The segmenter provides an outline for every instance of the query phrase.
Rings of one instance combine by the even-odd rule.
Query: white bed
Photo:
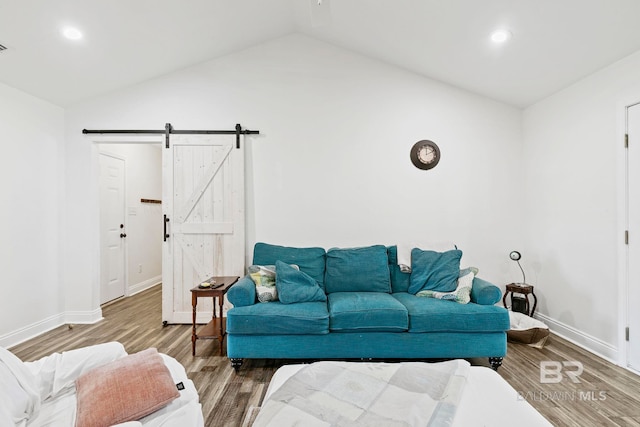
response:
[[[455,417],[452,425],[458,427],[505,426],[532,427],[553,426],[525,400],[519,396],[517,391],[510,386],[498,373],[489,368],[471,366],[466,385],[463,390]],[[267,390],[263,404],[263,407],[276,390],[282,386],[284,382],[306,365],[302,364],[284,366],[277,370],[272,379]],[[277,422],[283,427],[291,425],[296,425],[294,420],[281,419]]]
[[[0,425],[14,425],[18,427],[75,426],[77,402],[75,384],[76,379],[85,373],[111,362],[125,357],[127,353],[121,343],[113,342],[78,349],[61,353],[56,353],[33,362],[22,362],[6,349],[0,348]],[[184,387],[176,398],[167,405],[147,416],[136,421],[126,422],[118,425],[123,426],[165,427],[204,426],[202,411],[197,391],[192,381],[188,379],[184,367],[176,360],[164,354],[159,354],[164,364],[168,369],[174,384],[182,383]]]

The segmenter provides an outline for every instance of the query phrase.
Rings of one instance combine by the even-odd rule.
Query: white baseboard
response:
[[[551,332],[608,361],[619,366],[619,349],[612,345],[563,323],[540,313],[536,313],[534,317],[537,318],[548,326]]]
[[[69,324],[92,324],[102,320],[102,310],[99,308],[90,312],[66,312],[51,316],[47,318],[4,335],[0,337],[0,347],[9,348],[45,333],[62,325]]]
[[[128,286],[128,292],[127,296],[131,296],[150,288],[161,283],[162,283],[162,275],[157,276],[152,278],[136,284]]]
[[[66,312],[65,317],[66,321],[63,323],[70,324],[92,324],[97,322],[103,319],[102,314],[102,310],[99,306],[98,308],[90,312]]]

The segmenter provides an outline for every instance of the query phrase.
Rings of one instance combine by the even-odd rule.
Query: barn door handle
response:
[[[164,218],[164,227],[163,238],[166,243],[167,238],[171,237],[170,236],[167,232],[167,225],[170,220],[165,213]]]
[[[120,236],[120,238],[125,238],[127,237],[126,233],[121,233]]]

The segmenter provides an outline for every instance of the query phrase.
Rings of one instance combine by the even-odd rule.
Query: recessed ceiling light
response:
[[[507,41],[512,37],[512,33],[507,30],[501,29],[494,31],[491,35],[491,40],[495,43],[503,43]]]
[[[62,30],[62,34],[68,39],[73,40],[78,40],[82,38],[83,36],[81,32],[76,28],[72,27],[66,27]]]

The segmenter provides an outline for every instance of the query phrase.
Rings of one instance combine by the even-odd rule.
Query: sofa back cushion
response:
[[[255,244],[254,248],[253,265],[275,265],[276,261],[280,261],[298,266],[300,270],[304,272],[316,280],[322,289],[324,289],[325,261],[325,257],[326,251],[322,248],[317,247],[303,248],[287,247],[268,244],[259,242]]]
[[[396,245],[387,247],[388,261],[390,274],[392,293],[403,292],[407,292],[410,285],[410,280],[411,274],[409,273],[402,272],[398,264],[397,247]]]
[[[388,263],[387,248],[381,244],[367,247],[342,249],[334,248],[327,251],[326,258],[325,290],[327,294],[335,292],[380,292],[391,293],[390,275]]]

